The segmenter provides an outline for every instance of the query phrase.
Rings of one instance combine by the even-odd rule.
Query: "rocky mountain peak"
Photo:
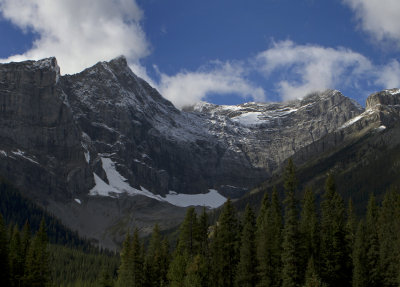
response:
[[[386,105],[391,106],[400,105],[400,89],[396,88],[392,89],[387,89],[370,95],[367,99],[366,103],[366,107],[367,109],[371,109],[379,105]]]

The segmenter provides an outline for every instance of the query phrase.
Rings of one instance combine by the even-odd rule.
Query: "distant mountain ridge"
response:
[[[190,203],[215,207],[227,197],[239,198],[259,183],[271,177],[289,157],[294,156],[300,165],[324,150],[319,144],[337,133],[353,134],[353,127],[363,123],[369,125],[368,107],[378,101],[382,107],[379,114],[384,122],[391,121],[392,115],[385,107],[397,101],[381,102],[379,95],[368,98],[366,111],[358,104],[334,90],[311,94],[302,99],[286,103],[249,103],[236,106],[220,106],[203,103],[179,111],[147,83],[130,70],[123,56],[108,62],[100,62],[78,74],[61,76],[55,58],[0,65],[0,174],[12,182],[31,198],[62,219],[64,223],[87,237],[97,238],[104,246],[113,246],[121,237],[121,230],[135,225],[147,233],[150,225],[157,221],[163,222],[164,227],[172,227],[183,215],[185,206]],[[334,147],[345,137],[334,136],[335,140],[323,144]],[[396,98],[398,89],[381,93],[390,93]]]

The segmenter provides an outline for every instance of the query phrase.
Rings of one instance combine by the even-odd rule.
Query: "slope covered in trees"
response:
[[[347,205],[337,191],[337,186],[332,175],[326,176],[324,190],[319,205],[312,190],[308,188],[304,191],[300,190],[295,167],[291,159],[283,174],[285,193],[285,200],[280,200],[276,188],[264,196],[257,215],[248,204],[244,213],[239,214],[230,199],[224,204],[217,220],[213,222],[205,210],[198,215],[194,208],[189,208],[177,234],[177,239],[172,242],[162,235],[156,224],[148,243],[138,237],[138,230],[127,234],[119,258],[110,254],[90,253],[54,245],[47,245],[44,219],[34,238],[26,225],[22,231],[16,225],[8,227],[0,220],[0,282],[13,286],[114,286],[247,286],[251,287],[266,286],[377,286],[390,287],[400,285],[400,192],[394,188],[387,191],[380,203],[371,195],[362,215],[356,218],[351,200]],[[303,195],[302,200],[297,200],[299,193]]]
[[[400,193],[393,189],[387,192],[381,205],[377,204],[372,194],[366,210],[359,220],[355,217],[351,200],[347,207],[339,193],[332,174],[326,178],[324,190],[319,206],[311,189],[307,188],[300,203],[296,198],[296,194],[300,192],[295,167],[290,159],[284,174],[285,199],[280,201],[276,190],[263,198],[257,219],[251,207],[247,206],[241,219],[230,200],[225,203],[215,224],[211,225],[204,211],[199,217],[193,208],[189,208],[179,231],[178,240],[170,256],[162,250],[161,239],[157,239],[158,244],[150,247],[145,254],[134,252],[134,246],[143,246],[138,242],[137,235],[127,237],[121,254],[124,259],[118,274],[118,286],[355,286],[398,286],[400,282]],[[132,267],[137,260],[137,253],[144,258],[150,256],[159,250],[159,271],[150,273],[158,278],[152,278],[153,285],[148,285],[146,261],[142,259],[138,262],[144,262],[141,281],[122,281],[129,274],[133,274],[138,270]],[[163,264],[170,262],[169,267]]]

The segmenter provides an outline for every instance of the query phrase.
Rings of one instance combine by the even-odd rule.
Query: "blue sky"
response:
[[[2,40],[0,47],[0,58],[3,62],[56,56],[63,73],[75,73],[102,60],[109,60],[122,54],[126,56],[133,71],[147,80],[179,108],[203,100],[221,104],[235,104],[251,101],[279,101],[300,98],[311,92],[328,88],[338,89],[348,96],[363,104],[370,93],[383,89],[400,86],[400,21],[397,14],[400,9],[400,1],[394,0],[220,0],[112,0],[0,0],[0,33]]]

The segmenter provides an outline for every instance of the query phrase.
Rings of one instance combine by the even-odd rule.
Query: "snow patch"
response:
[[[73,200],[79,204],[81,204],[81,200],[77,198],[76,198]]]
[[[31,162],[38,165],[40,164],[34,159],[26,155],[25,156],[25,152],[18,149],[16,151],[12,151],[13,154],[23,158],[30,161]]]
[[[386,129],[386,126],[382,125],[377,128],[375,129],[378,131],[382,131]]]
[[[396,88],[394,89],[386,90],[389,94],[394,95],[396,95],[400,93],[400,89]]]
[[[360,115],[359,115],[351,119],[343,124],[339,129],[343,129],[354,124],[354,123],[358,121],[362,118],[363,118],[364,115],[362,114]]]
[[[265,121],[259,118],[262,114],[261,112],[247,112],[233,118],[232,119],[232,120],[246,126],[248,126],[261,124]]]
[[[7,157],[7,153],[5,151],[1,150],[0,151],[0,155],[4,155],[2,156]]]
[[[89,194],[92,195],[107,196],[116,198],[118,194],[124,193],[132,196],[137,195],[142,195],[159,201],[166,202],[176,206],[185,207],[194,205],[195,206],[204,206],[214,208],[221,206],[226,200],[226,198],[219,194],[217,190],[210,189],[207,194],[179,194],[172,191],[165,197],[154,194],[141,186],[139,190],[130,186],[126,178],[121,175],[115,168],[115,163],[109,158],[101,157],[102,165],[107,177],[108,184],[101,179],[98,175],[94,173],[95,186],[90,190]]]

